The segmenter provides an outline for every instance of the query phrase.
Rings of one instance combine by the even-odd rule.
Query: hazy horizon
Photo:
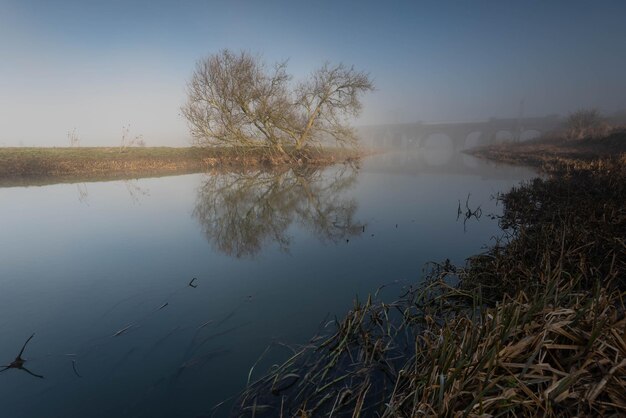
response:
[[[354,124],[366,124],[483,120],[493,117],[518,117],[522,100],[525,116],[563,115],[582,107],[596,107],[607,115],[626,108],[626,82],[623,76],[626,65],[626,27],[622,22],[626,9],[624,2],[526,2],[517,4],[497,2],[395,3],[394,7],[373,2],[308,4],[291,2],[215,2],[119,1],[99,2],[61,1],[53,2],[0,0],[0,146],[66,146],[68,131],[75,129],[83,146],[118,146],[123,126],[131,124],[130,133],[143,135],[148,146],[188,146],[189,133],[178,108],[185,101],[185,85],[197,60],[223,48],[260,53],[268,63],[289,59],[289,70],[298,81],[324,62],[343,62],[370,73],[378,89],[364,98],[363,114]]]

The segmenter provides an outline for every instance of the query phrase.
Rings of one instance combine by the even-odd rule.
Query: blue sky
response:
[[[83,145],[118,145],[123,125],[130,124],[133,134],[143,134],[149,145],[187,145],[188,133],[178,110],[185,98],[185,85],[198,59],[224,48],[261,53],[267,62],[289,59],[289,68],[296,79],[304,77],[324,61],[345,62],[370,73],[378,89],[366,98],[364,111],[357,124],[370,124],[390,122],[475,120],[493,117],[517,116],[520,100],[524,99],[526,115],[563,114],[581,107],[598,107],[607,114],[626,107],[626,1],[433,1],[429,2],[235,1],[0,1],[0,145],[66,145],[68,131],[76,128]]]

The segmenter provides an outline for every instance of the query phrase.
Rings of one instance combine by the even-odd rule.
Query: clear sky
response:
[[[517,117],[522,98],[527,116],[569,112],[582,107],[597,107],[607,114],[626,108],[626,1],[406,1],[281,1],[174,1],[0,0],[0,145],[67,145],[67,132],[75,128],[83,145],[119,145],[123,125],[131,124],[131,133],[143,135],[148,145],[187,145],[188,132],[178,109],[185,99],[185,84],[199,58],[224,48],[261,53],[267,62],[289,59],[289,69],[297,79],[305,76],[324,61],[343,62],[370,73],[378,90],[367,97],[359,124],[422,121],[463,121],[499,117]]]

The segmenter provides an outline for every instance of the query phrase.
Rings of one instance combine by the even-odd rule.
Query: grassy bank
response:
[[[408,288],[396,302],[383,302],[372,296],[364,302],[355,302],[353,309],[303,347],[297,348],[288,360],[252,382],[239,399],[233,416],[337,417],[496,416],[623,416],[626,412],[626,169],[622,155],[586,158],[526,151],[523,159],[513,156],[520,150],[499,148],[499,156],[506,156],[505,160],[523,163],[535,160],[550,175],[521,185],[498,197],[504,208],[499,222],[504,232],[499,242],[484,253],[471,258],[466,266],[458,268],[446,263],[434,266],[425,283]],[[578,144],[560,145],[580,149]]]
[[[0,148],[0,186],[43,184],[58,182],[99,180],[190,173],[215,168],[271,166],[293,164],[325,165],[360,158],[359,152],[341,149],[313,149],[304,151],[294,156],[278,155],[269,157],[264,149],[256,148],[239,149],[231,147],[217,148],[206,148],[135,147],[122,150],[118,148]]]

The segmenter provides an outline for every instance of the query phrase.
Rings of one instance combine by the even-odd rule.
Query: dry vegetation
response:
[[[467,150],[469,154],[479,157],[507,163],[529,165],[541,168],[547,171],[554,171],[565,164],[574,166],[600,159],[624,159],[626,152],[626,129],[615,129],[612,133],[600,139],[587,138],[579,140],[567,140],[567,137],[556,136],[523,142],[488,146]]]
[[[593,139],[605,138],[611,131],[611,127],[597,109],[581,109],[574,112],[569,115],[567,121],[568,128],[565,136],[570,140]]]
[[[269,156],[264,151],[253,147],[241,148],[233,147],[185,148],[151,147],[105,148],[70,147],[66,148],[0,148],[0,186],[15,185],[43,184],[64,181],[84,181],[188,173],[205,171],[212,168],[274,166],[281,165],[325,165],[359,158],[361,154],[355,150],[323,148],[308,149],[288,155],[276,156]]]
[[[500,223],[505,232],[500,242],[483,254],[471,258],[467,266],[459,269],[445,263],[434,268],[425,284],[409,289],[398,301],[387,303],[370,297],[366,303],[355,302],[354,308],[320,337],[295,351],[293,356],[250,385],[238,400],[232,416],[331,417],[504,416],[626,416],[626,204],[626,161],[622,155],[603,160],[534,156],[536,164],[542,164],[549,177],[528,182],[499,197],[505,208]]]
[[[549,172],[554,172],[566,165],[575,166],[597,160],[619,160],[626,161],[626,126],[610,125],[597,109],[581,109],[570,114],[567,119],[565,129],[560,132],[553,132],[546,137],[528,141],[486,146],[468,150],[467,153],[480,157],[502,162],[535,166]]]

